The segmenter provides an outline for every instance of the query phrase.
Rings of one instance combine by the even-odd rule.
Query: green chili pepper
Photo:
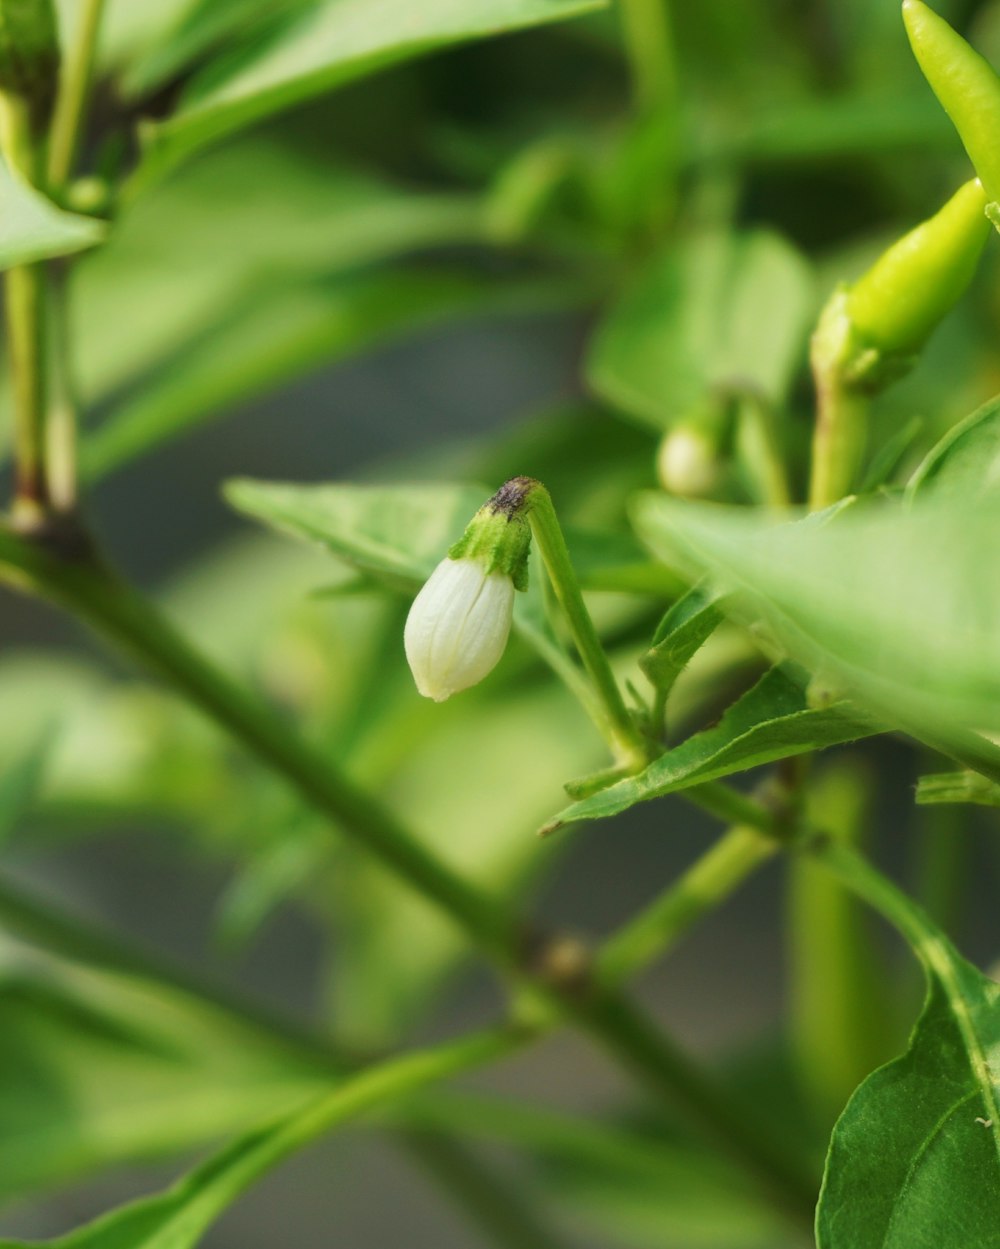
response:
[[[989,202],[1000,204],[1000,80],[991,65],[939,16],[919,0],[903,0],[903,17],[913,51],[920,67],[941,104],[953,122],[979,177]],[[989,217],[996,224],[994,212]]]
[[[978,178],[965,183],[939,212],[896,241],[848,291],[846,305],[857,350],[874,349],[881,357],[912,356],[923,344],[939,323],[957,302],[970,283],[989,232],[989,222],[985,215],[987,199]]]

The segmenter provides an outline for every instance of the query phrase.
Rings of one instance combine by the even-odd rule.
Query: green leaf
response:
[[[196,363],[210,333],[264,315],[267,300],[315,302],[336,277],[411,251],[474,242],[482,238],[482,211],[476,199],[463,193],[413,190],[347,167],[335,159],[318,163],[291,145],[255,136],[194,162],[120,215],[107,245],[75,267],[73,277],[73,336],[81,390],[88,403],[105,402],[116,389],[133,384],[144,371],[191,355]]]
[[[250,41],[209,66],[191,85],[174,117],[152,129],[138,177],[143,182],[198,149],[240,128],[392,64],[461,42],[567,18],[604,6],[602,0],[479,0],[474,6],[463,0],[427,0],[416,8],[406,0],[325,0],[279,28],[270,39]]]
[[[656,630],[651,647],[639,661],[641,668],[654,687],[663,693],[668,693],[688,662],[711,635],[724,617],[716,602],[716,596],[707,586],[699,585],[691,589],[667,611]]]
[[[260,482],[245,479],[228,482],[223,492],[228,503],[241,512],[298,538],[322,544],[333,554],[361,570],[408,591],[419,587],[491,493],[488,487],[461,485],[366,486],[343,483],[319,486]]]
[[[743,509],[709,508],[643,495],[634,515],[641,535],[672,565],[692,575],[710,575],[716,588],[727,591],[726,613],[758,629],[758,634],[882,721],[942,749],[958,751],[964,761],[978,760],[991,776],[1000,770],[1000,752],[985,735],[1000,733],[1000,664],[995,639],[1000,610],[1000,584],[986,572],[992,567],[1000,503],[984,497],[925,500],[908,508],[897,503],[857,504],[799,523],[781,523]]]
[[[809,708],[802,686],[780,667],[771,670],[726,712],[716,726],[696,734],[654,761],[643,771],[561,811],[544,831],[551,832],[569,823],[611,816],[642,802],[773,761],[868,736],[879,730],[843,701],[821,708]]]
[[[907,489],[911,498],[927,495],[958,497],[985,494],[996,494],[1000,488],[1000,397],[986,403],[948,431],[931,450],[916,470]]]
[[[29,972],[8,957],[0,976],[0,1011],[5,1022],[0,1035],[0,1199],[65,1182],[112,1164],[179,1153],[250,1125],[330,1086],[331,1066],[307,1061],[295,1047],[282,1045],[231,1014],[163,984],[48,961]]]
[[[916,802],[921,805],[966,803],[994,807],[1000,806],[1000,786],[975,772],[961,771],[927,775],[919,778],[915,798]]]
[[[625,413],[660,431],[692,412],[712,393],[751,393],[779,406],[800,362],[800,353],[815,308],[811,277],[805,259],[778,236],[761,231],[738,235],[704,235],[654,257],[598,327],[587,361],[587,378],[594,391]]]
[[[315,1138],[386,1102],[400,1098],[429,1083],[500,1056],[511,1044],[510,1038],[482,1033],[434,1050],[416,1052],[369,1069],[347,1081],[331,1093],[301,1103],[293,1112],[245,1134],[192,1171],[167,1191],[123,1206],[67,1235],[43,1243],[54,1249],[192,1249],[215,1220],[257,1179]],[[32,1249],[29,1241],[0,1240],[0,1249]]]
[[[863,895],[904,932],[922,961],[928,978],[928,998],[905,1055],[872,1074],[855,1092],[833,1132],[817,1217],[818,1249],[988,1249],[996,1243],[1000,1183],[1000,987],[963,959],[912,903],[871,870],[847,859],[840,878]]]
[[[78,252],[101,242],[106,232],[105,224],[94,219],[63,211],[42,194],[14,174],[0,161],[0,271],[17,265]]]
[[[0,845],[4,844],[15,830],[20,820],[37,802],[51,754],[52,730],[44,730],[33,743],[0,772]]]
[[[199,336],[162,364],[155,374],[86,438],[82,451],[83,470],[93,481],[168,440],[221,415],[249,397],[257,397],[315,368],[327,367],[398,337],[449,319],[519,304],[533,306],[563,292],[538,283],[494,284],[468,272],[397,271],[393,273],[368,273],[325,283],[310,282],[268,294],[238,309],[208,334]]]

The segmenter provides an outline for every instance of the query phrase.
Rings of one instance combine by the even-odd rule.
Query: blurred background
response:
[[[353,574],[327,551],[266,532],[223,502],[222,483],[241,476],[291,482],[473,481],[487,492],[518,471],[544,479],[569,524],[624,533],[628,494],[653,484],[661,433],[713,389],[712,367],[697,360],[673,393],[671,335],[690,359],[681,284],[711,279],[684,266],[706,236],[731,242],[766,229],[799,265],[793,287],[762,288],[756,320],[793,326],[779,402],[801,482],[811,419],[805,336],[823,298],[969,176],[961,146],[912,62],[894,0],[710,0],[671,6],[676,75],[665,110],[637,107],[618,11],[612,9],[411,60],[284,111],[186,161],[124,205],[108,246],[80,259],[72,274],[78,374],[89,417],[84,453],[94,521],[110,554],[208,649],[400,808],[457,863],[551,923],[597,939],[631,914],[707,846],[714,823],[675,797],[542,845],[533,830],[562,804],[561,782],[601,765],[601,742],[520,643],[484,686],[441,708],[421,703],[401,658],[406,598],[350,585]],[[49,609],[5,593],[0,661],[0,755],[5,765],[34,761],[39,797],[0,829],[5,872],[27,888],[302,1022],[326,1021],[347,1043],[377,1052],[494,1019],[500,1000],[492,980],[432,918],[341,843],[331,846],[289,796],[196,717]],[[0,1102],[28,1131],[93,1110],[106,1117],[108,1149],[68,1153],[51,1173],[16,1175],[17,1132],[0,1146],[1,1233],[50,1237],[176,1173],[201,1140],[114,1145],[116,1120],[156,1083],[122,1064],[109,1039],[90,1031],[74,1054],[53,1037],[60,1010],[52,985],[86,995],[87,984],[45,968],[46,993],[24,993],[36,965],[16,939],[2,939],[7,1026],[0,1030]],[[777,1038],[788,1012],[783,871],[774,861],[642,980],[642,996],[679,1042],[774,1102],[795,1082]],[[295,1159],[242,1200],[205,1239],[210,1249],[407,1243],[413,1249],[480,1245],[480,1233],[385,1135],[361,1126]],[[758,1211],[684,1202],[685,1174],[598,1179],[556,1159],[530,1171],[511,1148],[476,1140],[469,1146],[514,1183],[535,1184],[578,1246],[795,1245]],[[866,749],[875,854],[944,917],[965,953],[987,964],[997,955],[990,911],[998,870],[989,817],[965,817],[962,858],[936,859],[943,817],[911,806],[919,759],[904,744],[886,739]],[[903,476],[942,431],[998,390],[996,248],[991,244],[977,287],[941,330],[915,373],[878,402],[875,446],[921,417],[898,470]],[[229,20],[187,60],[158,55],[199,6],[174,6],[149,25],[112,1],[88,159],[105,176],[135,156],[126,137],[137,117],[166,117],[219,45],[238,37]],[[602,1056],[563,1032],[473,1082],[480,1089],[557,1111],[641,1124],[645,1109]],[[722,635],[692,667],[679,691],[675,735],[708,724],[756,670],[740,640]],[[596,591],[591,603],[627,669],[665,606],[663,597]],[[642,360],[613,358],[614,316],[633,316],[638,282],[662,274]],[[938,10],[1000,61],[1000,3],[940,2]],[[913,983],[892,1040],[898,1047],[920,999],[918,974],[876,926],[870,938],[887,974]],[[212,1063],[200,1054],[187,1088],[211,1090]],[[52,1097],[44,1113],[21,1094],[39,1079]],[[238,36],[252,48],[274,32],[250,21]],[[469,741],[490,743],[488,762],[469,763]],[[737,473],[721,495],[747,499]],[[180,1096],[166,1080],[149,1101]]]

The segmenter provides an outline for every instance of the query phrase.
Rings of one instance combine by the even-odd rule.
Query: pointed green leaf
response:
[[[603,6],[605,0],[476,0],[426,0],[415,6],[408,0],[326,0],[278,27],[272,37],[239,46],[229,55],[210,64],[185,95],[175,116],[153,129],[138,177],[142,180],[156,175],[183,157],[233,131],[389,65],[461,42],[568,18]]]
[[[1000,808],[1000,786],[975,772],[969,771],[960,771],[927,775],[919,778],[915,798],[916,802],[921,805],[966,803]]]
[[[911,497],[945,494],[958,497],[985,493],[1000,494],[1000,398],[993,398],[948,431],[930,451],[914,473],[908,488]]]
[[[879,729],[844,702],[817,709],[809,708],[802,687],[781,668],[774,668],[728,710],[716,726],[696,734],[655,760],[643,771],[564,809],[553,819],[546,832],[576,821],[609,817],[639,803],[787,757],[864,737]]]
[[[905,1055],[872,1074],[855,1092],[837,1124],[832,1137],[817,1217],[818,1249],[989,1249],[997,1243],[997,1211],[1000,1206],[1000,987],[964,960],[911,902],[872,869],[846,854],[822,852],[839,876],[901,929],[922,961],[928,980],[928,998]]]
[[[710,636],[724,617],[715,600],[717,596],[707,586],[699,585],[694,587],[667,611],[655,632],[652,645],[639,662],[643,671],[652,684],[663,693],[668,693],[688,662]]]

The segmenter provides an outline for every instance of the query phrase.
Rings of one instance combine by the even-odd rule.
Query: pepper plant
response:
[[[43,598],[99,636],[124,665],[55,653],[0,662],[0,830],[10,856],[27,856],[45,831],[79,839],[151,816],[228,877],[216,927],[231,948],[251,941],[278,906],[301,908],[323,934],[323,1004],[307,1027],[0,877],[0,1194],[10,1202],[149,1159],[170,1159],[181,1177],[50,1241],[61,1249],[191,1249],[256,1182],[312,1141],[365,1126],[392,1141],[465,1213],[473,1242],[522,1249],[576,1245],[980,1249],[1000,1245],[1000,987],[955,947],[977,903],[962,849],[983,809],[1000,807],[1000,594],[994,573],[1000,471],[996,301],[983,279],[1000,222],[1000,79],[972,41],[996,49],[997,5],[850,0],[836,6],[642,0],[159,0],[0,0],[0,259],[4,272],[10,506],[0,536],[0,573],[13,592]],[[571,401],[360,482],[224,480],[223,498],[258,534],[158,602],[116,570],[90,517],[104,480],[187,438],[257,396],[405,335],[485,314],[544,316],[574,327],[584,344]],[[642,998],[632,984],[767,863],[783,863],[789,972],[787,1035],[765,1042],[768,1076],[689,1052],[670,1027],[676,1004]],[[553,926],[528,882],[559,871],[583,822],[630,854],[614,818],[642,803],[667,839],[684,811],[699,807],[720,830],[677,878],[651,882],[648,903],[600,941]],[[566,1029],[593,1042],[639,1112],[578,1115],[464,1080]],[[428,1044],[457,971],[489,967],[498,994],[487,1025]],[[923,1011],[870,921],[872,911],[908,945],[927,982]],[[293,1208],[282,1214],[289,1244],[301,1237]],[[907,827],[890,843],[879,809]]]

